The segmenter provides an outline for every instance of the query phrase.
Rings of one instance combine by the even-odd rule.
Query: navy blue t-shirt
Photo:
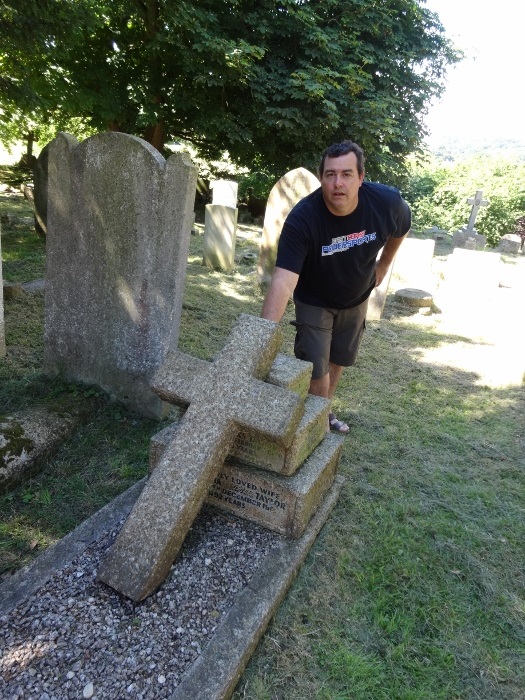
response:
[[[291,210],[284,224],[278,246],[276,266],[299,274],[299,280],[293,297],[301,302],[316,306],[342,309],[357,306],[369,296],[375,285],[375,266],[378,253],[390,237],[403,237],[411,226],[411,213],[407,203],[403,200],[398,190],[378,183],[363,182],[358,193],[358,204],[354,212],[345,216],[338,216],[331,213],[325,203],[320,188],[304,198]]]

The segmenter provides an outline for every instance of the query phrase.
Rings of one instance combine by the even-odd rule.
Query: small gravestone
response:
[[[197,173],[185,154],[178,153],[165,160],[151,145],[139,138],[115,132],[97,134],[79,144],[72,135],[60,134],[49,146],[49,189],[47,229],[44,369],[49,374],[63,373],[65,378],[98,386],[129,408],[149,417],[160,418],[166,406],[150,390],[149,381],[168,353],[177,346]]]
[[[205,225],[203,241],[203,261],[207,268],[228,272],[233,269],[235,262],[235,254],[237,223],[237,209],[228,206],[215,204],[208,204],[205,208]]]
[[[212,203],[205,206],[205,225],[203,241],[203,263],[212,270],[231,271],[235,263],[235,253],[238,211],[237,206],[237,195],[238,185],[235,181],[223,180],[217,180],[210,184],[212,191]]]
[[[259,318],[241,315],[225,346],[211,364],[178,352],[173,352],[153,380],[153,388],[163,399],[188,407],[181,422],[102,565],[98,573],[99,579],[136,601],[142,600],[156,589],[165,578],[177,553],[213,482],[232,447],[236,435],[241,428],[248,428],[284,445],[290,445],[303,411],[301,398],[287,389],[264,382],[280,346],[281,336],[278,324]]]
[[[410,288],[405,288],[396,291],[395,294],[396,299],[405,305],[410,307],[419,308],[431,307],[433,299],[430,293],[420,289]]]
[[[1,243],[1,222],[0,225],[0,289],[2,289],[2,293],[0,296],[0,357],[4,357],[6,353],[5,336],[4,312],[3,295],[3,287],[2,266]]]
[[[521,251],[522,241],[520,236],[515,234],[506,234],[500,238],[500,239],[496,250],[501,253],[512,254],[517,254]]]
[[[275,184],[270,193],[266,207],[257,268],[257,278],[260,288],[265,292],[270,282],[276,259],[278,242],[286,217],[293,207],[303,198],[320,187],[320,182],[312,173],[304,168],[297,168],[287,173]]]
[[[33,170],[34,196],[34,223],[36,232],[40,235],[45,236],[47,232],[48,184],[48,173],[49,143],[41,151],[36,161]]]
[[[226,206],[235,209],[237,206],[238,184],[237,182],[228,180],[218,180],[210,182],[210,187],[212,190],[212,204]]]

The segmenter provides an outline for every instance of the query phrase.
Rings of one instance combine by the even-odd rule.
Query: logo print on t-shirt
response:
[[[339,237],[332,239],[332,243],[327,246],[322,246],[322,256],[331,255],[335,253],[342,252],[357,245],[361,245],[376,240],[376,233],[366,234],[364,229],[363,231]]]

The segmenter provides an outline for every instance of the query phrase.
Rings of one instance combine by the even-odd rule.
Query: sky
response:
[[[445,92],[441,99],[430,106],[426,122],[430,135],[427,141],[431,146],[437,146],[451,139],[472,142],[480,140],[507,139],[525,140],[525,114],[523,108],[525,101],[525,56],[523,36],[525,25],[525,3],[520,0],[427,0],[423,5],[438,14],[448,36],[465,54],[464,60],[448,70]]]

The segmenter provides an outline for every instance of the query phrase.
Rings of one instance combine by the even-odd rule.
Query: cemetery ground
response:
[[[522,324],[523,296],[505,296],[510,320],[493,317],[472,298],[468,313],[454,319],[442,312],[426,316],[401,306],[389,295],[382,321],[369,323],[356,366],[344,374],[335,402],[335,413],[351,425],[338,471],[347,478],[340,499],[238,684],[234,700],[305,700],[431,700],[518,700],[525,696],[525,583],[524,564],[525,518],[525,461],[523,351],[509,325]],[[110,402],[98,391],[42,376],[44,294],[23,292],[4,302],[7,357],[0,361],[0,415],[37,404],[86,403],[89,417],[30,481],[0,497],[0,576],[5,579],[147,473],[149,438],[159,430],[159,424],[139,417]],[[239,313],[259,314],[262,301],[255,284],[254,261],[260,229],[242,225],[237,237],[236,266],[232,273],[211,272],[202,266],[202,226],[197,225],[191,239],[179,346],[185,352],[208,360],[220,349]],[[22,283],[45,277],[45,243],[27,223],[2,224],[3,281]],[[30,216],[30,207],[18,196],[0,197],[0,211]],[[525,278],[525,255],[502,257],[510,279]],[[285,337],[282,352],[293,353],[292,308],[282,322]],[[437,241],[435,255],[437,270],[451,251],[449,240]]]

